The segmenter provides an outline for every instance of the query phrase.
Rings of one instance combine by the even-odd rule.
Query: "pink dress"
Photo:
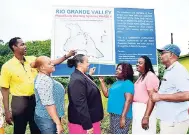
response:
[[[69,134],[87,134],[87,130],[84,130],[81,125],[70,123],[68,124],[69,130]],[[100,122],[95,122],[97,123],[93,123],[93,133],[96,134],[101,134]]]
[[[135,82],[134,87],[135,88],[133,101],[135,102],[144,103],[146,104],[147,103],[149,98],[148,91],[149,90],[153,90],[158,91],[159,84],[159,80],[157,76],[153,73],[150,70],[146,75],[144,79],[142,81],[140,78]]]
[[[146,74],[146,75],[144,79],[142,81],[140,78],[135,82],[134,86],[135,88],[133,101],[133,113],[132,130],[132,134],[156,134],[156,121],[155,110],[155,106],[150,116],[149,122],[149,126],[150,125],[148,130],[144,130],[141,125],[141,122],[146,110],[147,104],[147,103],[149,99],[148,91],[155,90],[153,91],[158,91],[159,84],[159,80],[158,78],[155,74],[150,71]]]

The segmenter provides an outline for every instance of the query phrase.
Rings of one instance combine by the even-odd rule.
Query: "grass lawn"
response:
[[[107,134],[109,133],[109,115],[106,110],[107,110],[107,99],[103,96],[102,96],[104,111],[104,118],[101,123],[101,125],[102,133]],[[64,133],[67,134],[68,134],[67,121],[68,123],[67,115],[68,99],[66,94],[65,101],[65,115],[63,119],[62,120],[63,125],[64,129]],[[5,125],[5,133],[8,134],[13,134],[13,126]],[[158,134],[160,130],[159,127],[159,122],[157,122],[157,132]],[[28,125],[27,128],[26,133],[28,134],[30,133]],[[131,130],[128,132],[131,133]],[[188,133],[189,135],[189,131],[188,129]]]

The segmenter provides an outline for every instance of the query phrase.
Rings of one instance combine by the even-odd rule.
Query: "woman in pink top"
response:
[[[139,72],[139,77],[137,81],[135,82],[134,86],[135,88],[133,101],[133,115],[132,132],[133,134],[138,133],[148,134],[148,133],[152,134],[156,134],[156,119],[154,109],[154,104],[149,97],[149,96],[153,91],[157,91],[159,86],[159,80],[157,76],[155,75],[151,61],[147,56],[141,56],[138,60],[136,67],[137,67],[137,71]]]

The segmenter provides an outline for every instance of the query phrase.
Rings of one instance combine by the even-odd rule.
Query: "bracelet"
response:
[[[123,115],[120,116],[123,118],[125,118],[125,116]]]
[[[142,118],[146,118],[149,119],[149,116],[145,116]]]

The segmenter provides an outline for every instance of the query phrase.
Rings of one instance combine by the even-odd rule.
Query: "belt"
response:
[[[35,95],[34,94],[30,96],[14,96],[14,95],[12,96],[18,98],[22,98],[29,99],[30,100],[35,98]]]

